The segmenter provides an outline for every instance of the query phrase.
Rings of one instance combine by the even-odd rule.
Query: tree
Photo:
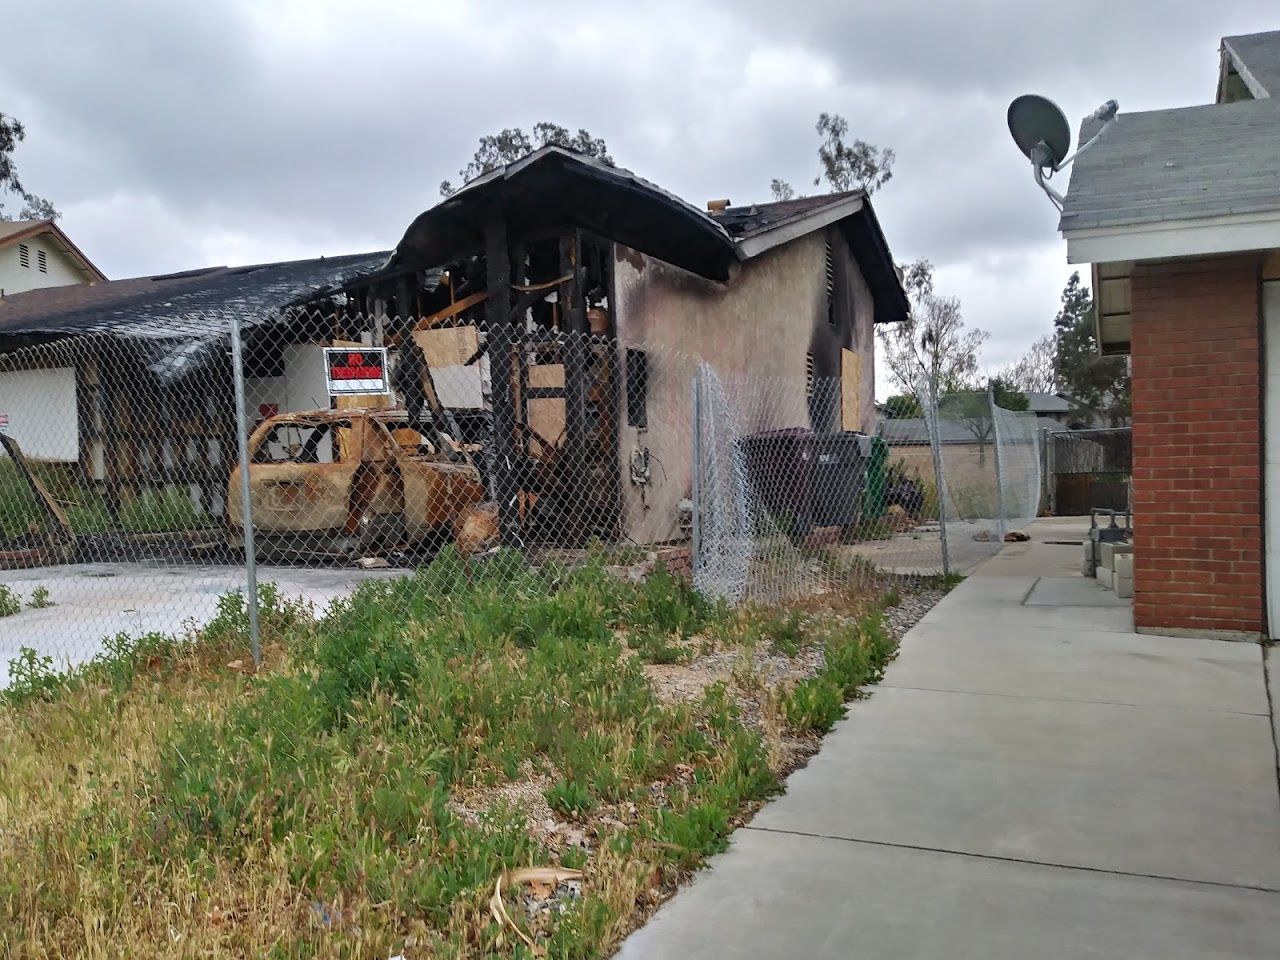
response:
[[[1075,271],[1070,277],[1062,295],[1062,306],[1054,322],[1056,337],[1056,366],[1060,388],[1083,405],[1095,417],[1104,420],[1112,426],[1124,425],[1130,415],[1130,379],[1124,358],[1100,356],[1095,331],[1095,307],[1088,288],[1081,283],[1079,273]]]
[[[786,201],[796,198],[796,192],[793,186],[787,181],[777,178],[772,178],[770,188],[773,201]]]
[[[912,293],[913,308],[909,317],[898,323],[879,326],[877,331],[891,378],[901,389],[922,400],[932,388],[943,394],[971,387],[977,381],[980,347],[990,337],[985,331],[965,328],[959,299],[933,293],[931,268],[925,260],[908,266],[906,271],[910,276],[907,284]]]
[[[961,422],[978,444],[978,462],[980,466],[985,464],[986,446],[995,440],[995,428],[991,405],[993,399],[997,406],[1007,410],[1025,412],[1029,407],[1029,399],[1011,384],[1000,377],[993,377],[988,382],[988,387],[962,390],[942,397],[939,404],[939,414],[943,419]]]
[[[909,393],[893,395],[887,398],[883,405],[884,416],[888,419],[898,419],[921,418],[923,414],[919,403],[916,397]]]
[[[843,116],[823,112],[819,116],[816,126],[817,133],[825,138],[818,151],[822,169],[813,182],[816,187],[825,179],[835,193],[859,188],[870,194],[890,180],[895,156],[893,149],[881,150],[859,139],[846,144],[845,139],[849,129],[847,120]]]
[[[461,186],[492,170],[512,162],[546,145],[557,145],[597,159],[610,166],[614,165],[613,158],[608,154],[606,142],[581,128],[574,135],[565,127],[544,120],[533,125],[531,137],[520,128],[505,128],[496,134],[482,136],[472,160],[458,172]],[[440,186],[441,196],[448,197],[460,189],[449,180],[443,180]]]
[[[13,155],[18,144],[25,139],[25,128],[17,119],[0,113],[0,196],[7,193],[21,197],[23,204],[16,219],[57,219],[60,215],[50,202],[26,190],[19,177]],[[15,220],[5,212],[4,203],[0,201],[0,220]]]
[[[1001,377],[1020,390],[1033,392],[1052,393],[1057,391],[1057,346],[1054,334],[1046,334],[1034,342],[1023,357],[1004,371]]]

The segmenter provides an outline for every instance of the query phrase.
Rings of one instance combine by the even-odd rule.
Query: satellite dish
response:
[[[1021,151],[1039,168],[1057,170],[1068,155],[1071,141],[1070,129],[1064,114],[1053,102],[1042,96],[1028,94],[1020,96],[1013,100],[1008,109],[1008,126],[1015,142]]]

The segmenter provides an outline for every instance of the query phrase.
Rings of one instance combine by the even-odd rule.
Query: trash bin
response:
[[[860,520],[864,469],[871,452],[871,438],[859,433],[816,434],[808,428],[791,428],[755,434],[742,439],[741,447],[748,476],[757,497],[784,527],[797,535],[804,535],[813,526],[851,526]]]
[[[863,498],[863,519],[872,520],[882,517],[887,509],[886,501],[889,482],[888,464],[889,454],[889,446],[882,437],[870,438],[869,453],[864,469]]]
[[[813,432],[807,428],[790,428],[759,433],[742,438],[740,444],[749,481],[755,494],[774,518],[788,528],[794,525],[802,531],[807,530],[809,517]]]
[[[846,431],[837,433],[813,436],[812,478],[810,485],[810,515],[813,525],[823,527],[849,527],[857,523],[861,517],[860,501],[862,496],[865,467],[870,455],[871,439],[864,434]]]

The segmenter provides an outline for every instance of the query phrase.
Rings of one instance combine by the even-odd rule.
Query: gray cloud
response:
[[[211,0],[163,4],[121,0],[115,3],[20,4],[5,12],[7,32],[24,39],[0,59],[0,110],[22,118],[30,132],[17,157],[28,185],[61,205],[66,229],[111,277],[204,265],[358,251],[393,245],[413,215],[435,202],[439,180],[456,176],[482,133],[548,118],[604,136],[619,162],[696,202],[725,195],[737,202],[767,199],[769,178],[782,175],[804,191],[817,171],[813,120],[821,109],[845,114],[854,134],[898,153],[894,179],[875,198],[877,210],[899,260],[927,256],[938,265],[940,282],[963,299],[969,323],[991,330],[988,366],[1009,362],[1050,324],[1068,269],[1054,216],[1007,137],[1003,113],[1011,96],[1030,90],[1051,95],[1073,119],[1113,96],[1129,111],[1208,101],[1213,93],[1219,36],[1269,28],[1270,3],[1240,1],[1227,10],[1197,2],[1102,3],[1091,0],[1036,9],[1010,0],[955,4],[738,0],[734,3],[660,2],[645,5],[563,2],[552,17],[534,4]]]

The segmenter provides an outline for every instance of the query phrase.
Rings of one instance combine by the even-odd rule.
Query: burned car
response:
[[[350,559],[433,545],[450,535],[455,519],[486,498],[481,478],[468,453],[443,432],[411,420],[405,410],[334,410],[276,415],[262,422],[248,440],[250,501],[257,547],[265,558],[320,556]],[[229,480],[227,516],[234,536],[243,541],[240,468],[236,467]]]

